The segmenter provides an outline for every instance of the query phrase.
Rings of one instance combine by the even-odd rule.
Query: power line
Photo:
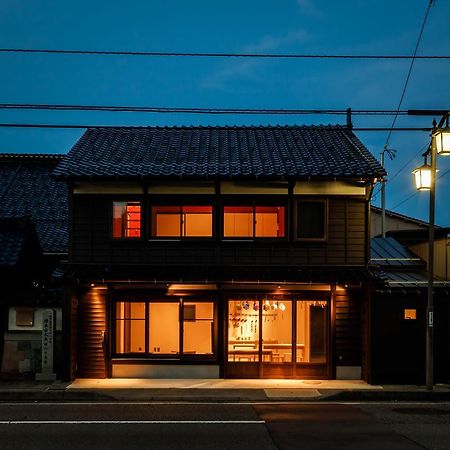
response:
[[[406,92],[411,75],[415,60],[418,58],[417,53],[419,46],[423,33],[428,17],[431,8],[436,0],[430,0],[428,5],[424,19],[422,24],[415,48],[406,79],[404,85],[397,109],[398,113],[399,112]],[[391,135],[391,131],[389,131],[384,147],[386,149],[389,143]],[[391,128],[394,128],[397,120],[398,115],[397,113],[394,117]]]
[[[206,58],[244,58],[289,59],[339,59],[362,60],[409,60],[413,59],[432,60],[446,60],[450,59],[450,55],[423,55],[419,56],[413,55],[385,55],[381,54],[377,55],[361,54],[357,55],[345,54],[301,54],[279,53],[252,53],[214,52],[210,53],[206,52],[173,52],[151,51],[115,51],[67,49],[45,49],[23,48],[0,48],[0,53],[23,53],[46,54],[85,55],[119,56],[158,57],[183,57]]]
[[[41,124],[19,123],[0,123],[0,128],[31,128],[54,129],[76,129],[99,128],[147,128],[147,126],[125,125],[107,125],[85,124]],[[384,132],[389,129],[385,127],[353,127],[352,131],[377,132]],[[394,128],[393,131],[406,131],[429,132],[429,128],[411,127]],[[315,126],[302,125],[302,129],[313,129],[315,130],[319,127]]]
[[[403,200],[392,208],[393,209],[395,209],[408,201],[419,193],[421,191],[415,191],[415,192]],[[449,169],[446,171],[441,175],[437,177],[437,181],[438,180],[442,178],[449,173],[450,173],[450,169]]]
[[[145,106],[91,105],[67,104],[29,104],[7,103],[0,103],[0,109],[41,110],[87,111],[127,112],[169,113],[211,114],[276,114],[309,115],[347,115],[349,110],[345,109],[292,109],[280,108],[276,109],[266,108],[225,108],[175,107]],[[397,114],[408,115],[408,110],[399,111],[393,110],[350,110],[353,115],[364,115],[387,116]]]
[[[392,177],[388,177],[386,181],[385,181],[388,185],[411,163],[414,159],[425,151],[429,145],[430,144],[427,144],[423,147],[411,158],[399,169],[398,169]],[[381,191],[381,186],[379,186],[377,190],[372,196],[372,200],[375,200],[378,195]]]

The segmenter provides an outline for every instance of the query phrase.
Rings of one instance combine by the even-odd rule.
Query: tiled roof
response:
[[[414,268],[425,268],[425,262],[420,258],[408,249],[400,244],[398,241],[391,237],[386,238],[371,238],[371,253],[370,264],[372,265],[389,268],[405,268],[409,269]]]
[[[57,164],[61,159],[63,155],[19,154],[0,154],[0,216],[7,217],[13,217],[30,216],[36,228],[43,251],[50,253],[62,253],[67,252],[68,234],[68,215],[67,192],[66,184],[51,177],[52,172]]]
[[[117,128],[89,128],[55,170],[54,175],[73,177],[114,177],[119,176],[184,177],[291,177],[306,178],[310,177],[351,178],[384,176],[385,171],[373,156],[350,130],[343,126],[317,126],[163,127]]]
[[[0,229],[0,267],[13,267],[17,265],[19,261],[21,253],[24,247],[25,242],[27,233],[25,229]]]
[[[33,251],[33,257],[40,253],[40,249],[36,232],[28,217],[16,217],[14,218],[0,217],[0,268],[13,268],[25,263],[23,259],[25,256],[26,248],[28,248],[28,252]]]

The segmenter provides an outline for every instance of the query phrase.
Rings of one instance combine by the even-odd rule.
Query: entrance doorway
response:
[[[254,378],[258,377],[277,378],[329,378],[329,332],[330,314],[329,301],[322,299],[315,300],[275,299],[262,299],[228,300],[228,341],[226,347],[226,376],[236,378]]]

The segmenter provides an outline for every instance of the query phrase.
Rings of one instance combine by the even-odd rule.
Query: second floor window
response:
[[[306,200],[298,200],[296,206],[296,215],[297,229],[296,238],[299,240],[326,240],[326,229],[327,231],[326,220],[327,214],[326,209],[327,205],[325,201],[321,200],[316,201]]]
[[[122,201],[118,202],[113,202],[113,227],[112,234],[113,238],[139,238],[141,235],[141,207],[140,202],[133,202]]]
[[[285,231],[285,206],[225,206],[223,218],[224,229],[223,234],[225,238],[237,237],[244,238],[281,238],[286,236]]]
[[[213,210],[212,206],[153,206],[151,210],[152,218],[152,229],[151,233],[152,237],[180,238],[185,237],[212,237],[213,233],[213,220],[212,216]]]

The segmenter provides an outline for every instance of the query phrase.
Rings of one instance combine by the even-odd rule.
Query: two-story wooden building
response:
[[[67,377],[235,377],[364,378],[368,335],[364,312],[368,278],[370,197],[375,181],[386,174],[381,166],[348,127],[341,126],[262,126],[254,127],[89,128],[53,173],[57,178],[66,180],[69,190],[70,230],[66,312],[64,321]]]

